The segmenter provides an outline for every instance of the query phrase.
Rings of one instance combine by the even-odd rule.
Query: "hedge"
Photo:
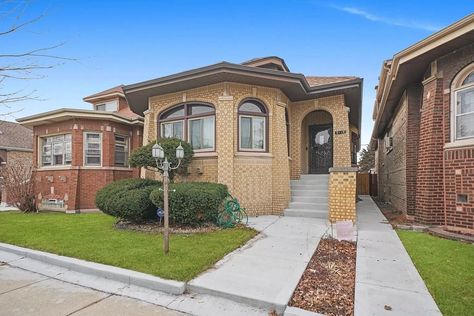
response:
[[[169,192],[170,222],[177,225],[190,226],[197,226],[207,222],[212,222],[216,223],[218,213],[228,192],[227,187],[223,184],[199,182],[188,182],[186,183],[171,183]],[[155,206],[163,208],[163,191],[156,189],[151,192],[150,197]]]
[[[121,219],[125,219],[134,222],[142,222],[156,217],[156,208],[150,200],[150,193],[155,189],[159,188],[163,184],[159,181],[146,179],[125,179],[112,182],[101,189],[96,194],[96,205],[101,211],[105,213]]]

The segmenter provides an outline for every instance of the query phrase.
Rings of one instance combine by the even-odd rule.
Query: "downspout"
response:
[[[446,229],[447,225],[446,201],[446,183],[445,162],[445,154],[446,154],[444,146],[445,142],[445,110],[444,101],[442,104],[442,123],[443,143],[442,163],[443,181],[443,203],[444,223],[444,229]]]

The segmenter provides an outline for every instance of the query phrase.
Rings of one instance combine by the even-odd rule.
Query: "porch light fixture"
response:
[[[170,162],[168,160],[161,145],[156,142],[152,148],[152,155],[155,160],[157,168],[163,171],[163,192],[164,214],[164,243],[163,247],[165,255],[169,253],[169,200],[168,196],[169,192],[168,185],[169,187],[169,171],[176,169],[180,166],[181,161],[184,157],[184,150],[180,143],[176,150],[176,158],[178,159],[178,163],[176,166],[172,167]]]

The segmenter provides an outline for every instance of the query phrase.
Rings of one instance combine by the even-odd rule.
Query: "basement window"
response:
[[[466,194],[457,194],[457,203],[468,203],[468,195]]]

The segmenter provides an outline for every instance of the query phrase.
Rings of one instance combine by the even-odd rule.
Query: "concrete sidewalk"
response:
[[[185,314],[163,307],[148,303],[139,300],[111,294],[72,284],[53,279],[42,275],[5,265],[0,265],[0,315],[7,315],[101,315],[131,315],[184,316]]]
[[[362,201],[357,204],[357,220],[358,232],[355,301],[355,316],[386,315],[395,316],[442,315],[406,251],[398,236],[376,205],[369,196],[362,196]]]
[[[263,216],[250,219],[250,226],[263,232],[244,247],[233,252],[217,263],[215,267],[205,272],[188,283],[189,292],[210,294],[219,297],[223,297],[254,306],[283,313],[286,306],[321,238],[329,230],[326,220],[314,218],[282,217],[269,216]]]
[[[234,316],[247,315],[263,316],[268,314],[267,311],[229,300],[204,294],[191,294],[173,295],[142,287],[89,274],[82,273],[52,264],[43,262],[0,250],[0,315],[97,315],[181,315],[185,314],[209,316],[230,315]]]

